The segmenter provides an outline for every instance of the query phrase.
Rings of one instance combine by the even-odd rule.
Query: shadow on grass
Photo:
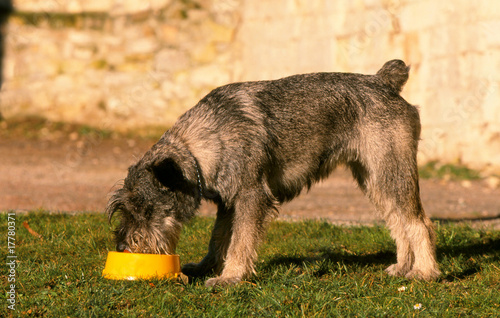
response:
[[[314,274],[314,276],[321,276],[326,274],[338,263],[348,266],[354,266],[361,268],[365,266],[382,265],[386,267],[396,262],[396,255],[394,250],[384,250],[373,253],[360,253],[346,252],[340,249],[323,248],[319,250],[320,255],[312,257],[306,256],[281,256],[277,255],[263,265],[263,269],[271,271],[275,268],[281,265],[294,265],[300,268],[304,268],[313,265],[318,265],[319,269]],[[481,243],[476,243],[466,244],[458,246],[454,245],[439,247],[437,249],[438,263],[445,258],[458,258],[460,256],[461,263],[458,270],[452,271],[441,277],[439,281],[449,281],[461,280],[476,274],[481,271],[483,262],[491,263],[500,261],[500,239],[488,239]]]
[[[443,225],[448,224],[455,224],[467,222],[467,223],[482,222],[493,221],[500,220],[500,214],[494,216],[471,217],[459,218],[431,218],[432,222],[437,222]]]
[[[462,256],[467,258],[471,258],[479,256],[487,256],[488,260],[495,261],[500,260],[500,239],[487,239],[480,243],[476,243],[466,244],[462,246],[458,246],[450,245],[451,246],[438,247],[437,249],[438,259],[440,255],[445,256]]]
[[[312,257],[304,256],[276,256],[264,264],[263,269],[266,270],[270,270],[281,265],[288,265],[292,264],[300,268],[312,265],[319,265],[318,270],[314,272],[314,276],[319,277],[328,273],[330,268],[336,264],[340,263],[346,266],[350,266],[381,265],[388,266],[396,261],[396,256],[394,252],[389,250],[381,251],[374,253],[353,254],[355,253],[347,254],[345,251],[328,248],[319,249],[320,255]]]
[[[450,258],[456,258],[461,257],[463,263],[459,266],[459,270],[455,270],[442,277],[442,280],[452,282],[452,281],[461,280],[474,275],[482,271],[484,264],[496,262],[500,261],[500,239],[491,239],[487,238],[482,242],[477,242],[469,244],[465,244],[460,246],[450,245],[437,248],[438,261],[447,257]]]

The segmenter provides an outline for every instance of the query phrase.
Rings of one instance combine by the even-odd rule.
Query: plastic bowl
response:
[[[108,256],[106,262],[105,267],[102,273],[103,277],[108,279],[119,280],[152,279],[153,278],[177,278],[181,272],[179,255],[142,254],[138,253],[108,252]]]

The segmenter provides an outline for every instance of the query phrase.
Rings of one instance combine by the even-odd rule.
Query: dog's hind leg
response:
[[[359,163],[350,163],[354,176],[361,188],[371,200],[385,220],[397,247],[397,263],[385,269],[389,274],[395,276],[405,276],[409,278],[417,278],[427,280],[434,280],[440,275],[435,254],[435,235],[431,221],[425,214],[420,199],[416,161],[411,159],[406,160],[402,154],[398,156],[390,156],[376,163],[372,161],[368,169]]]
[[[394,210],[394,206],[385,194],[381,195],[382,194],[378,187],[373,181],[373,177],[367,169],[363,165],[358,162],[351,162],[349,165],[354,176],[360,188],[369,198],[376,208],[378,213],[383,216],[391,232],[391,237],[395,240],[397,249],[397,263],[389,267],[387,271],[390,275],[397,276],[403,276],[411,270],[414,262],[414,256],[411,250],[410,244],[403,227],[398,219],[399,213]]]
[[[409,205],[397,205],[393,212],[386,215],[385,219],[388,226],[391,231],[391,235],[395,238],[397,246],[397,264],[392,265],[386,270],[390,275],[427,280],[435,280],[440,274],[436,260],[435,249],[435,235],[432,223],[422,210],[420,202],[416,202]],[[410,196],[408,199],[413,200]]]

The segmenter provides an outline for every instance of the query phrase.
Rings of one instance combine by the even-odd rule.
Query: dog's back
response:
[[[280,203],[294,198],[304,187],[308,188],[315,182],[329,174],[337,164],[358,160],[360,156],[359,150],[365,142],[360,137],[366,133],[366,122],[386,123],[385,127],[370,127],[378,133],[392,135],[394,130],[391,126],[394,121],[404,124],[411,134],[418,135],[419,123],[418,113],[414,106],[407,103],[399,94],[408,77],[408,68],[401,60],[388,61],[375,75],[367,75],[347,73],[315,73],[290,76],[278,80],[234,83],[214,89],[193,108],[183,115],[171,130],[172,134],[180,136],[187,144],[191,144],[195,157],[201,157],[200,162],[208,184],[218,188],[227,182],[224,178],[234,178],[235,174],[246,175],[246,171],[253,171],[266,181],[274,196]],[[230,167],[222,163],[233,162]]]

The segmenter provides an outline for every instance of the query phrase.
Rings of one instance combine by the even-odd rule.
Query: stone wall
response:
[[[195,103],[202,96],[215,87],[235,80],[233,65],[235,59],[232,46],[239,17],[238,5],[217,6],[209,1],[181,1],[171,0],[137,1],[88,0],[72,1],[33,1],[15,1],[15,6],[18,11],[10,20],[8,29],[5,83],[1,97],[2,113],[4,117],[23,115],[40,115],[52,120],[77,122],[110,128],[126,128],[149,125],[171,125],[179,115]]]
[[[420,106],[423,129],[420,150],[420,161],[439,160],[453,162],[462,162],[478,168],[492,167],[500,171],[500,31],[500,2],[491,0],[468,1],[382,0],[347,1],[298,1],[279,0],[275,1],[244,1],[244,22],[238,35],[243,44],[242,65],[247,66],[243,73],[247,79],[274,78],[293,73],[329,70],[374,73],[387,60],[394,58],[402,59],[412,66],[409,80],[403,92],[408,101]]]
[[[157,0],[142,1],[96,0],[51,1],[19,0],[14,2],[18,12],[10,21],[6,67],[6,83],[0,96],[3,117],[36,114],[55,120],[82,122],[100,127],[125,128],[149,125],[171,125],[179,115],[216,86],[235,81],[277,78],[291,74],[318,71],[338,71],[375,73],[386,60],[400,58],[412,65],[411,76],[402,94],[411,102],[420,106],[423,129],[420,156],[421,161],[436,160],[465,163],[473,167],[500,171],[500,2],[493,0],[461,1],[399,0]]]

